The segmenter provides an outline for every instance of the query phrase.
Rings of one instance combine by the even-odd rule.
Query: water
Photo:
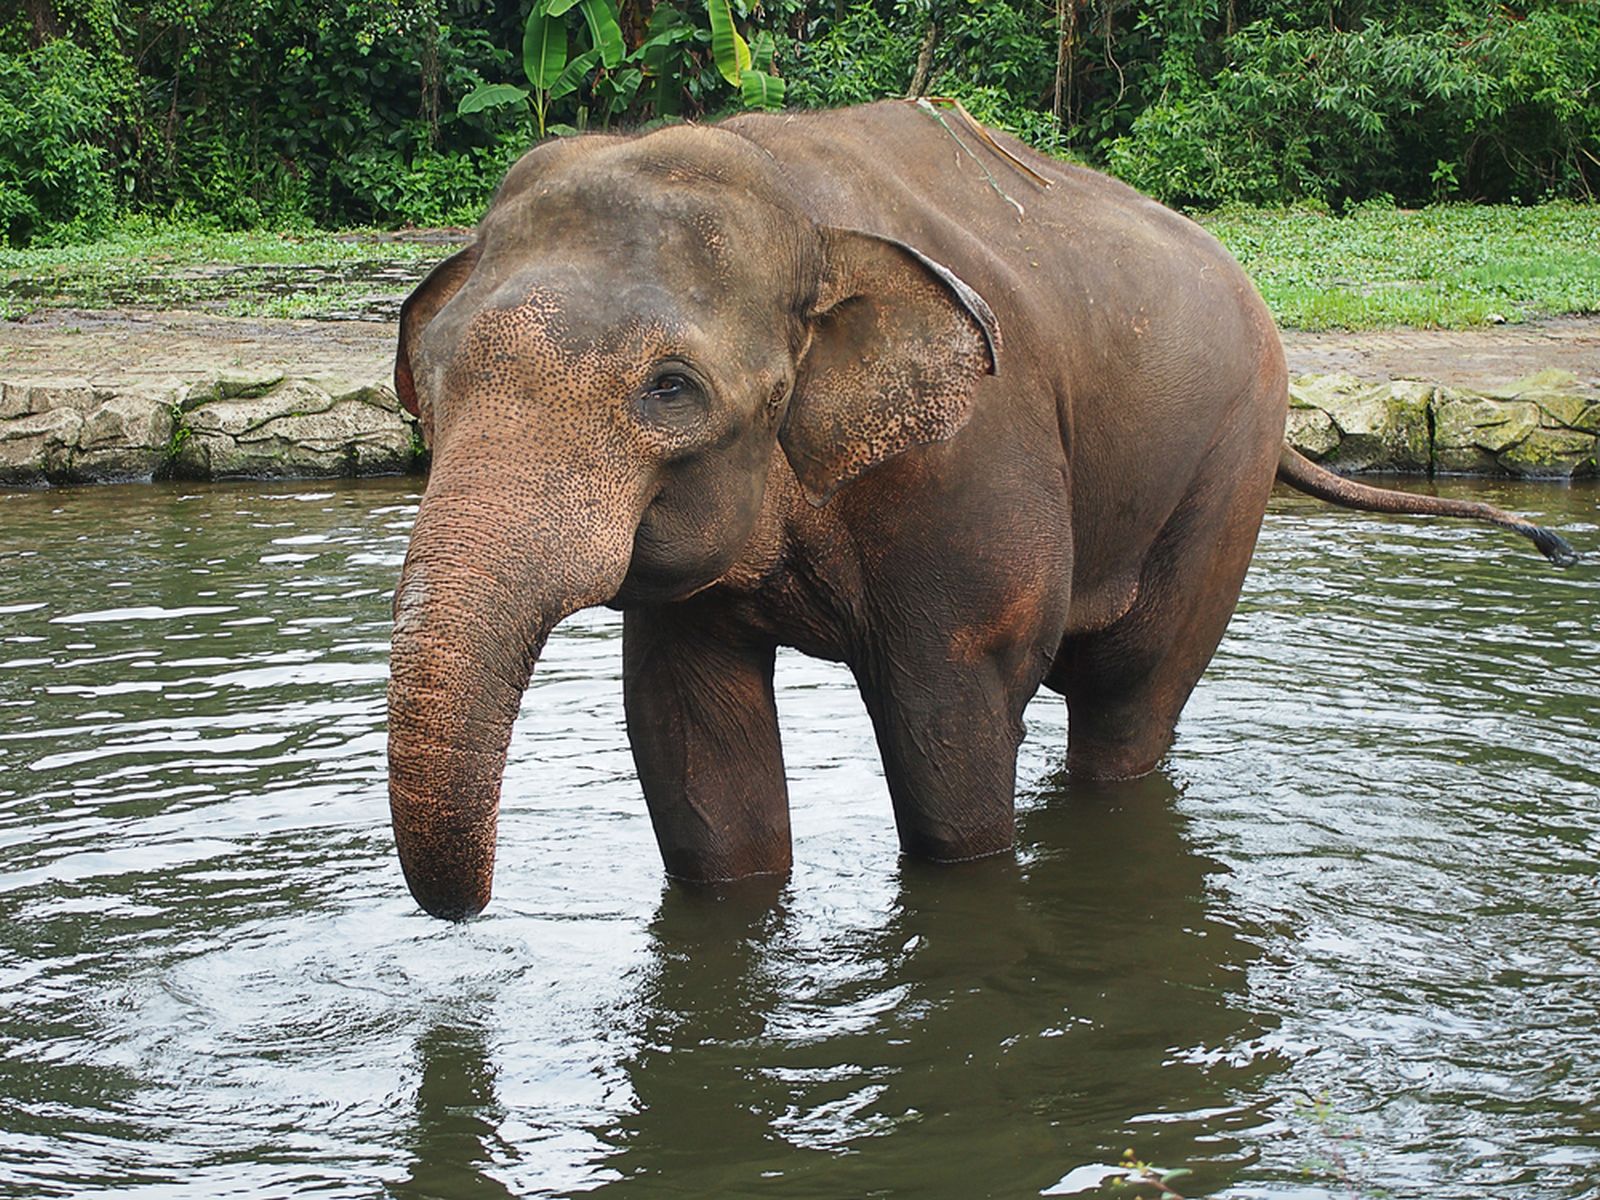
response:
[[[1122,1153],[1194,1173],[1173,1185],[1187,1196],[1571,1199],[1600,1196],[1600,671],[1600,566],[1552,570],[1516,540],[1486,529],[1343,513],[1291,498],[1276,500],[1238,618],[1192,703],[1162,773],[1133,785],[1094,788],[1064,782],[1061,702],[1037,699],[1022,757],[1017,858],[941,870],[900,862],[867,720],[843,670],[791,655],[780,659],[780,699],[792,785],[797,867],[785,886],[701,898],[664,885],[622,731],[617,617],[588,613],[557,632],[525,704],[510,758],[495,902],[483,920],[452,928],[413,908],[392,853],[384,792],[384,687],[389,597],[416,502],[416,480],[316,485],[114,488],[0,494],[0,1196],[178,1197],[919,1196],[1106,1195]],[[1452,485],[1540,515],[1600,558],[1597,489]]]

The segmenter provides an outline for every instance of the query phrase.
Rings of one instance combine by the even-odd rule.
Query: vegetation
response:
[[[1393,325],[1469,327],[1498,317],[1510,322],[1563,313],[1600,312],[1600,207],[1558,202],[1534,207],[1447,205],[1409,211],[1371,202],[1338,216],[1312,205],[1268,210],[1227,207],[1199,218],[1246,265],[1284,328],[1381,328]],[[0,318],[15,318],[42,307],[183,306],[242,316],[309,317],[342,314],[390,318],[414,282],[451,247],[448,243],[371,234],[200,231],[130,219],[100,242],[0,250]]]
[[[1411,327],[1462,327],[1560,314],[1600,312],[1600,208],[1558,202],[1535,207],[1446,205],[1407,211],[1369,201],[1337,217],[1312,205],[1272,211],[1227,208],[1200,218],[1244,265],[1282,326],[1297,329]]]
[[[555,132],[720,114],[747,105],[821,106],[910,93],[954,95],[974,113],[1045,148],[1105,166],[1165,200],[1188,205],[1319,203],[1339,209],[1376,197],[1411,205],[1442,201],[1592,200],[1600,177],[1600,4],[1585,0],[696,0],[188,0],[25,0],[0,14],[0,243],[92,239],[132,212],[230,228],[464,223],[474,218],[506,165],[542,130]]]
[[[41,308],[181,307],[213,310],[225,316],[322,317],[342,313],[388,317],[421,275],[449,249],[436,241],[397,239],[376,234],[281,231],[227,231],[133,217],[121,219],[103,238],[0,250],[0,319],[18,319]]]

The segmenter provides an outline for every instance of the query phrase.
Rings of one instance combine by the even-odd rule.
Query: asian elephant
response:
[[[668,874],[701,882],[788,871],[791,861],[786,785],[772,686],[777,645],[848,664],[874,723],[904,853],[947,862],[1004,852],[1012,845],[1014,772],[1024,706],[1042,683],[1066,697],[1070,771],[1094,778],[1134,777],[1155,767],[1233,612],[1275,476],[1337,503],[1482,516],[1560,543],[1495,509],[1358,488],[1283,449],[1287,372],[1272,318],[1238,264],[1198,226],[1104,175],[1044,158],[949,106],[922,101],[818,113],[743,115],[719,124],[546,141],[512,166],[469,246],[436,268],[403,307],[394,380],[401,402],[420,419],[433,461],[395,598],[389,709],[390,800],[398,850],[412,893],[430,914],[459,920],[481,911],[490,895],[500,783],[514,715],[551,627],[581,607],[605,604],[624,611],[624,700],[633,755]]]

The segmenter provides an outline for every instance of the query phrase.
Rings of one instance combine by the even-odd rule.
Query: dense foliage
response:
[[[956,96],[974,113],[1047,149],[1101,164],[1166,200],[1189,204],[1471,199],[1534,201],[1557,195],[1590,200],[1600,182],[1600,3],[1592,0],[730,0],[211,0],[28,0],[0,21],[0,238],[87,235],[125,211],[158,211],[235,226],[471,221],[506,164],[531,141],[540,122],[557,132],[715,114],[750,103],[813,106],[916,93]],[[537,58],[524,37],[542,21]]]

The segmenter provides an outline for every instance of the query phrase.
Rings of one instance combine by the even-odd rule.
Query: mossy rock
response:
[[[1435,390],[1431,383],[1404,380],[1378,384],[1364,382],[1347,375],[1308,376],[1291,383],[1291,414],[1315,410],[1325,414],[1339,440],[1320,456],[1324,465],[1345,473],[1382,470],[1426,472],[1430,466],[1429,412]],[[1301,416],[1294,418],[1300,426],[1308,429],[1319,424],[1313,417]],[[1328,431],[1323,431],[1321,441],[1328,441]]]
[[[1321,460],[1339,445],[1341,434],[1327,413],[1318,407],[1291,405],[1287,418],[1285,438],[1290,446],[1313,460]]]
[[[1526,437],[1496,456],[1497,463],[1503,470],[1518,476],[1530,478],[1567,478],[1594,474],[1597,466],[1596,458],[1600,442],[1594,434],[1577,430],[1540,427],[1534,430]]]
[[[205,478],[307,477],[404,472],[412,466],[411,431],[396,409],[384,404],[382,388],[357,388],[336,399],[320,386],[305,380],[288,380],[260,395],[212,401],[194,408],[184,419],[188,434],[176,446],[172,469],[179,476]]]
[[[1496,399],[1475,393],[1449,391],[1441,394],[1434,404],[1434,440],[1436,451],[1475,448],[1492,455],[1505,451],[1531,434],[1541,423],[1541,409],[1533,401]]]
[[[74,482],[103,482],[149,479],[161,469],[174,432],[175,389],[160,389],[112,393],[85,419],[71,463],[71,475]]]
[[[54,482],[69,482],[71,461],[83,423],[83,416],[72,408],[55,408],[0,421],[0,484],[34,486],[47,480]]]
[[[282,372],[259,372],[239,371],[222,374],[216,379],[192,385],[180,405],[184,412],[222,400],[248,400],[265,396],[284,382]]]

